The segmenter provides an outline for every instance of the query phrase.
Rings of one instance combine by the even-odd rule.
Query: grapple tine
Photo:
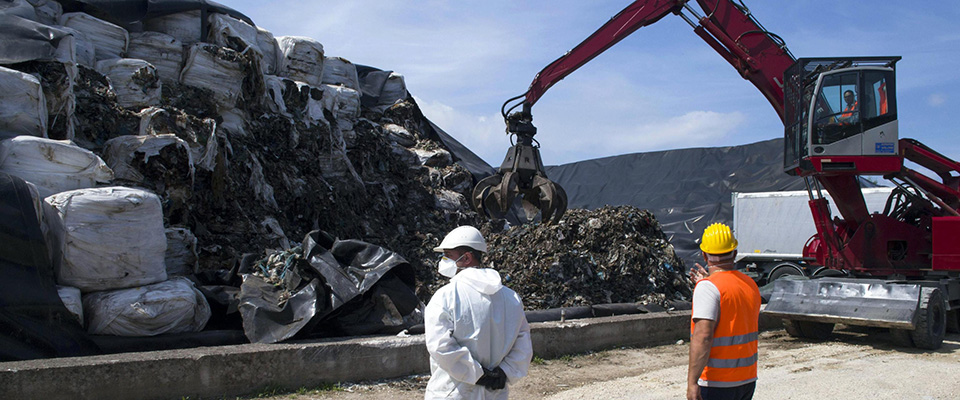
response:
[[[533,185],[538,198],[536,203],[541,213],[541,220],[545,223],[552,223],[558,221],[566,211],[567,203],[567,199],[565,191],[560,186],[540,175],[536,175],[533,179]]]

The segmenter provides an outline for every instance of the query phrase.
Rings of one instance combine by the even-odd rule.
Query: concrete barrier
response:
[[[254,392],[270,385],[288,388],[313,387],[326,383],[394,378],[429,372],[429,361],[422,334],[408,337],[364,337],[266,345],[254,344],[82,357],[36,360],[0,363],[0,399],[167,399],[185,397],[217,398]],[[689,338],[689,310],[530,324],[535,355],[546,358],[626,346],[652,346]],[[761,318],[761,327],[773,328],[771,320]]]

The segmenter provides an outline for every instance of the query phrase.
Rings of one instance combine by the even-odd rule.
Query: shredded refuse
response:
[[[506,284],[519,293],[527,309],[541,309],[614,303],[637,303],[665,305],[672,301],[690,300],[692,293],[690,283],[683,266],[651,212],[630,206],[607,207],[591,211],[579,209],[569,210],[558,223],[515,226],[505,230],[494,229],[495,224],[487,224],[484,228],[489,248],[484,261],[499,271]]]

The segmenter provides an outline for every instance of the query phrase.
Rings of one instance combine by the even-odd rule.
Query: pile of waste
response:
[[[455,226],[483,224],[466,201],[476,178],[418,109],[400,74],[363,66],[325,54],[322,44],[308,37],[274,36],[237,11],[207,1],[143,2],[147,12],[132,16],[105,1],[14,0],[0,10],[0,41],[11,51],[0,55],[0,212],[22,218],[9,220],[3,231],[44,256],[26,259],[7,247],[1,268],[29,265],[37,279],[51,284],[28,290],[47,304],[46,327],[31,334],[17,327],[34,323],[34,315],[4,329],[16,343],[42,343],[86,339],[68,326],[50,326],[59,320],[91,335],[144,336],[196,332],[241,321],[247,340],[272,343],[294,337],[391,332],[418,322],[419,308],[445,280],[437,275],[435,245]],[[652,214],[623,206],[593,211],[571,210],[559,224],[504,227],[503,221],[483,225],[491,246],[487,260],[524,299],[528,309],[616,302],[660,303],[690,297],[689,282]],[[18,358],[79,354],[71,350],[27,347],[0,356]],[[3,304],[13,304],[19,291],[8,291]]]
[[[495,224],[489,224],[484,228],[489,248],[483,262],[499,271],[506,284],[519,293],[527,309],[541,309],[614,303],[638,303],[664,305],[671,301],[690,300],[692,293],[690,283],[682,263],[673,250],[652,213],[631,206],[607,207],[591,211],[579,209],[569,210],[558,223],[552,225],[540,224],[517,226],[504,230],[495,228]]]

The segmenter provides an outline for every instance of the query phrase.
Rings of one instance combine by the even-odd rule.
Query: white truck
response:
[[[760,284],[766,284],[786,275],[796,275],[813,276],[819,273],[829,273],[829,269],[813,267],[809,263],[813,258],[805,258],[802,253],[806,243],[816,232],[808,203],[809,199],[807,191],[779,191],[775,192],[732,193],[733,227],[734,233],[739,243],[736,263],[741,270],[752,277]],[[861,189],[870,213],[883,212],[887,199],[892,191],[892,187]],[[831,215],[840,215],[828,194],[827,199],[831,201]]]

